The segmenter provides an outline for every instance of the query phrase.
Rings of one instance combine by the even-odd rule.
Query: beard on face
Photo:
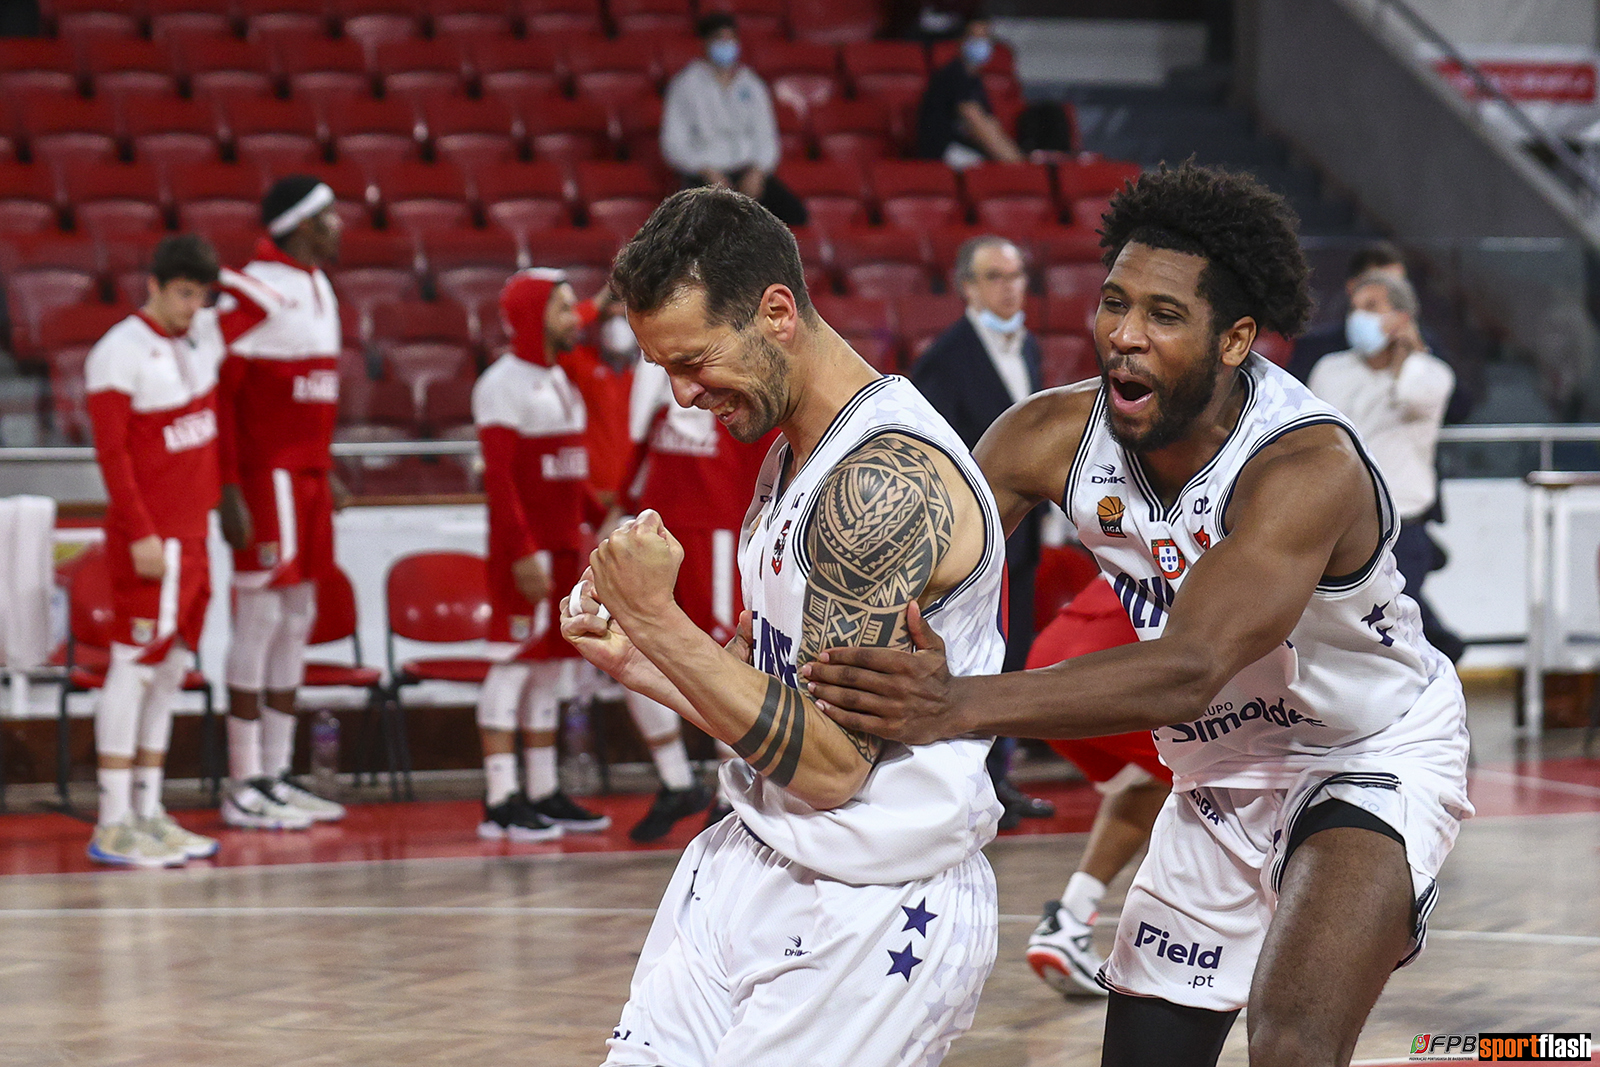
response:
[[[743,443],[753,443],[760,440],[778,424],[789,405],[787,381],[789,362],[783,350],[752,328],[748,331],[750,339],[742,346],[741,367],[750,380],[748,386],[738,393],[739,407],[734,416],[726,425],[731,435]]]
[[[1214,391],[1217,370],[1221,363],[1221,338],[1219,334],[1212,339],[1206,357],[1176,379],[1151,384],[1156,415],[1149,427],[1139,434],[1127,433],[1118,426],[1109,403],[1103,405],[1103,417],[1114,439],[1128,451],[1136,453],[1151,452],[1171,445],[1183,439],[1210,402]],[[1102,387],[1108,394],[1113,388],[1105,362],[1100,360]]]

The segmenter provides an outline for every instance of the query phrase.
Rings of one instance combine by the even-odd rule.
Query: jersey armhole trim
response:
[[[1075,529],[1078,524],[1072,508],[1072,502],[1086,458],[1091,448],[1091,439],[1098,420],[1104,417],[1105,392],[1103,387],[1096,391],[1094,402],[1088,419],[1069,468],[1068,474],[1064,484],[1060,505],[1069,522]]]
[[[1239,467],[1240,474],[1259,453],[1289,433],[1317,425],[1333,425],[1344,431],[1355,447],[1371,479],[1379,505],[1380,538],[1375,550],[1357,570],[1347,575],[1322,578],[1313,591],[1318,594],[1335,594],[1351,591],[1364,583],[1391,547],[1399,529],[1397,514],[1386,483],[1356,431],[1343,419],[1323,413],[1305,416],[1279,428],[1255,444]],[[1238,479],[1237,474],[1226,488],[1215,511],[1219,533],[1225,538],[1229,532],[1226,516]]]

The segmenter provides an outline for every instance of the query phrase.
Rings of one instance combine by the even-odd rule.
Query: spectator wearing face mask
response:
[[[979,17],[968,21],[962,40],[960,55],[932,74],[917,111],[917,156],[942,160],[955,169],[963,169],[985,161],[1023,162],[1024,154],[993,113],[980,73],[994,52],[989,20]]]
[[[1351,308],[1344,326],[1350,349],[1325,355],[1312,368],[1308,385],[1312,392],[1344,413],[1355,426],[1389,485],[1402,525],[1393,553],[1406,582],[1405,592],[1419,603],[1427,639],[1454,661],[1465,649],[1460,639],[1439,620],[1420,592],[1426,575],[1443,565],[1443,553],[1427,532],[1426,523],[1435,510],[1438,492],[1435,456],[1440,427],[1456,380],[1450,366],[1429,351],[1417,325],[1418,300],[1410,283],[1388,271],[1374,269],[1353,280],[1350,289]]]
[[[675,76],[667,88],[660,134],[663,158],[678,172],[685,187],[715,185],[728,186],[760,202],[787,225],[804,225],[808,218],[804,204],[773,173],[780,159],[780,145],[770,93],[760,77],[740,62],[740,42],[733,16],[715,12],[698,20],[697,34],[706,44],[706,58],[692,61]]]

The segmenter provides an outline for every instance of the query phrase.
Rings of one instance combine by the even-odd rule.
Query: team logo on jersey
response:
[[[203,446],[217,437],[217,424],[214,410],[207,408],[180,416],[163,428],[164,445],[169,453],[175,453]]]
[[[1117,473],[1117,468],[1111,464],[1098,464],[1096,468],[1103,473],[1090,475],[1091,484],[1101,485],[1106,484],[1124,484],[1127,479]]]
[[[780,574],[783,567],[783,561],[782,557],[786,546],[786,539],[793,520],[785,520],[778,536],[774,544],[773,554],[771,560],[771,566],[774,574]]]
[[[1097,515],[1102,532],[1107,536],[1121,538],[1126,536],[1122,529],[1122,522],[1125,510],[1122,498],[1115,496],[1105,496],[1097,504]]]
[[[142,618],[133,618],[131,622],[131,637],[134,644],[139,645],[147,644],[152,641],[155,635],[155,620]]]
[[[333,404],[338,403],[339,379],[337,371],[324,369],[319,369],[293,378],[292,391],[294,403],[310,403]]]
[[[526,642],[532,635],[532,617],[527,615],[514,615],[509,617],[509,629],[511,640],[518,642]]]
[[[263,542],[258,544],[257,548],[258,566],[265,568],[276,567],[279,561],[278,542]]]
[[[1203,527],[1196,529],[1193,533],[1194,538],[1202,550],[1208,550],[1211,546],[1211,539]]]
[[[1186,561],[1181,551],[1172,539],[1153,539],[1151,543],[1151,549],[1162,574],[1170,580],[1175,580],[1185,571]]]

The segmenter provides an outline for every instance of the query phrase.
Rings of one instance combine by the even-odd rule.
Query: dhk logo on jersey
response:
[[[783,567],[783,555],[786,545],[787,535],[792,524],[792,520],[785,520],[775,541],[771,561],[771,566],[774,574],[780,574]]]
[[[1099,501],[1097,507],[1097,516],[1102,531],[1106,536],[1122,538],[1126,536],[1122,529],[1122,522],[1125,510],[1122,498],[1115,496],[1106,496]]]
[[[1158,566],[1164,576],[1170,580],[1175,580],[1185,571],[1186,561],[1181,551],[1172,539],[1153,539],[1151,543],[1151,548]]]
[[[1119,475],[1115,466],[1111,464],[1098,464],[1096,468],[1104,473],[1091,475],[1091,484],[1099,485],[1106,484],[1123,484],[1127,481],[1124,476]]]

